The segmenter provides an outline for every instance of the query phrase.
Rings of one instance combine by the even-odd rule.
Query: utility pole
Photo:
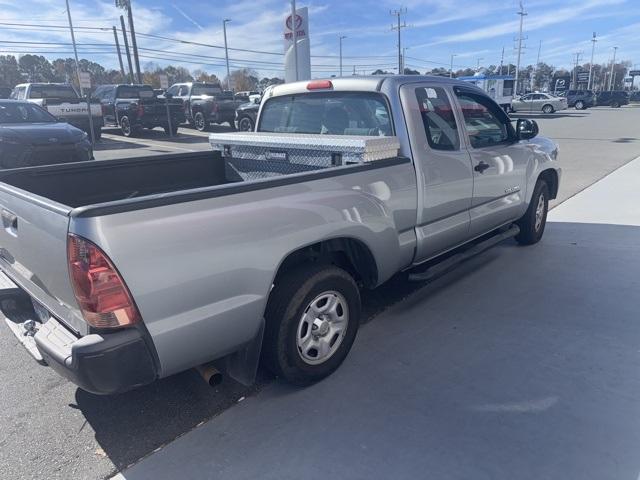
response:
[[[449,77],[452,78],[453,76],[453,61],[455,56],[456,58],[457,54],[451,54],[451,59],[450,68]]]
[[[520,17],[519,27],[517,61],[516,65],[515,78],[515,86],[516,94],[518,91],[518,86],[520,65],[521,57],[522,44],[523,36],[522,38],[523,26],[523,19],[527,14],[524,9],[523,2],[524,1],[520,0],[520,9],[517,13]]]
[[[579,59],[582,52],[575,52],[574,55],[575,55],[575,59],[573,77],[573,87],[574,89],[578,89],[577,76],[577,72],[579,64]]]
[[[502,50],[500,64],[499,75],[502,75],[503,64],[504,60],[504,47],[503,45]]]
[[[119,63],[121,74],[123,78],[123,82],[126,79],[123,62],[117,33],[117,30],[115,26],[113,26],[113,31],[115,43],[116,46]]]
[[[534,90],[534,87],[537,86],[535,80],[537,74],[539,69],[542,40],[540,40],[539,43],[538,53],[532,81],[532,90]]]
[[[589,70],[589,76],[587,89],[590,90],[592,87],[592,79],[593,63],[594,59],[595,45],[597,41],[596,32],[593,32],[593,35],[591,40],[592,44],[592,48],[591,55]]]
[[[229,64],[228,47],[226,29],[226,24],[232,20],[229,19],[224,19],[223,22],[223,34],[224,38],[225,56],[226,63],[227,79],[227,90],[231,91],[230,82],[230,71]]]
[[[398,74],[401,75],[402,73],[402,58],[401,35],[401,29],[407,27],[406,22],[401,23],[401,16],[407,13],[406,7],[405,9],[390,11],[390,15],[397,17],[397,26],[392,25],[390,30],[397,30],[398,34],[398,45],[397,43],[398,51]]]
[[[342,35],[340,36],[339,37],[339,73],[341,78],[343,74],[343,67],[342,46],[342,41],[348,37],[343,35]]]
[[[611,66],[611,70],[609,80],[609,86],[608,90],[612,90],[613,82],[613,78],[614,68],[617,50],[619,48],[616,46],[613,47],[614,51],[613,58]]]
[[[127,36],[126,25],[125,27],[124,17],[120,14],[121,27],[123,35],[124,41],[124,46],[127,58],[129,70],[130,83],[133,84],[134,82],[134,74],[132,62],[129,47]]]
[[[406,73],[405,72],[406,66],[406,50],[410,49],[408,48],[410,47],[402,47],[402,74]]]
[[[295,76],[295,80],[298,81],[299,77],[298,70],[298,66],[297,33],[297,22],[296,5],[295,0],[291,0],[291,24],[293,47],[294,62]]]
[[[131,4],[131,0],[115,0],[116,7],[125,9],[127,11],[129,27],[131,38],[131,43],[135,62],[137,82],[142,84],[142,77],[140,67],[138,51],[134,25],[132,9]],[[133,70],[132,75],[133,77]]]

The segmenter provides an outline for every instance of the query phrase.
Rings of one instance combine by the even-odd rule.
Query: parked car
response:
[[[241,92],[236,92],[234,95],[235,100],[241,103],[251,102],[252,101],[256,98],[260,98],[261,97],[261,93],[257,91],[239,91]]]
[[[236,110],[235,117],[235,128],[242,131],[252,131],[255,129],[256,121],[260,105],[260,100],[259,98],[254,101],[241,104]]]
[[[206,131],[211,123],[221,124],[226,122],[232,127],[234,127],[234,122],[236,103],[232,92],[223,91],[220,85],[200,82],[190,82],[186,83],[173,84],[167,91],[167,94],[173,98],[182,99],[186,121],[195,128],[200,131]]]
[[[636,90],[636,91],[631,92],[629,98],[630,102],[640,102],[640,91]]]
[[[573,107],[577,110],[581,110],[586,109],[592,107],[596,105],[596,97],[595,93],[591,90],[568,90],[565,95],[567,99],[567,107]]]
[[[167,134],[176,134],[180,124],[184,122],[184,115],[182,102],[173,100],[169,101],[170,123],[172,131],[169,130],[169,119],[167,115],[167,109],[166,100],[157,98],[152,87],[148,85],[136,84],[118,84],[116,85],[102,85],[97,87],[91,98],[100,102],[105,126],[119,127],[123,135],[127,137],[139,134],[143,128],[152,129],[156,127],[162,127]]]
[[[459,246],[472,242],[434,270],[411,273],[411,279],[421,281],[511,236],[523,245],[538,243],[544,232],[549,199],[556,198],[561,174],[556,143],[539,136],[536,122],[520,118],[515,125],[497,103],[475,86],[446,77],[378,76],[297,82],[274,87],[262,102],[255,133],[221,133],[209,135],[214,151],[100,161],[0,173],[0,201],[16,228],[0,229],[0,269],[17,285],[1,292],[31,321],[10,325],[22,343],[29,345],[54,369],[88,391],[105,394],[126,390],[214,360],[231,376],[247,384],[253,380],[260,357],[268,368],[292,383],[306,385],[333,373],[348,355],[360,323],[360,289],[377,287],[397,273],[433,260]]]
[[[0,87],[0,99],[7,99],[9,98],[12,91],[12,88],[10,87]]]
[[[536,112],[540,111],[547,114],[560,110],[566,109],[568,104],[567,99],[563,97],[558,97],[545,93],[530,93],[513,99],[511,105],[512,107],[512,111],[529,112]]]
[[[602,91],[597,94],[597,106],[609,106],[614,108],[618,108],[624,105],[628,105],[630,100],[628,92],[624,91]]]
[[[62,163],[85,161],[93,158],[93,154],[91,142],[86,133],[70,124],[58,121],[55,117],[39,106],[29,102],[3,99],[0,103],[0,168],[5,169]]]
[[[91,136],[91,125],[93,129],[95,139],[100,139],[103,122],[102,112],[100,104],[94,101],[90,103],[91,115],[91,123],[89,120],[87,103],[85,99],[81,98],[71,84],[59,83],[25,83],[16,86],[12,92],[10,98],[29,101],[41,106],[54,116],[60,121],[66,122],[82,130]]]

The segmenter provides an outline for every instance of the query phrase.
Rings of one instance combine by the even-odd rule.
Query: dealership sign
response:
[[[295,20],[290,13],[285,19],[283,37],[284,37],[285,65],[285,82],[290,82],[298,80],[307,80],[311,78],[310,52],[309,25],[308,18],[308,8],[296,9]],[[295,62],[294,43],[293,41],[295,28],[295,33],[297,49],[297,62]]]

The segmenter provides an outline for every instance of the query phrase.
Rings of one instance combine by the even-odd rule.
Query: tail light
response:
[[[71,281],[75,296],[85,319],[89,324],[97,328],[116,328],[129,326],[141,321],[141,317],[126,285],[118,272],[107,256],[95,245],[86,239],[73,235],[68,235],[68,261]]]
[[[145,110],[144,111],[144,106],[141,104],[139,104],[137,108],[137,113],[138,117],[140,117],[144,116]]]

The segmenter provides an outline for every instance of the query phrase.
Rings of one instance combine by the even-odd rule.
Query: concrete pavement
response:
[[[638,479],[640,468],[636,447],[640,442],[640,376],[640,325],[636,308],[640,286],[640,158],[567,201],[551,213],[543,242],[531,247],[519,247],[509,241],[411,295],[362,328],[350,357],[332,377],[307,389],[297,389],[276,381],[259,394],[238,404],[117,476],[119,480],[175,478],[188,479],[369,479],[410,478],[518,480],[533,479]]]

